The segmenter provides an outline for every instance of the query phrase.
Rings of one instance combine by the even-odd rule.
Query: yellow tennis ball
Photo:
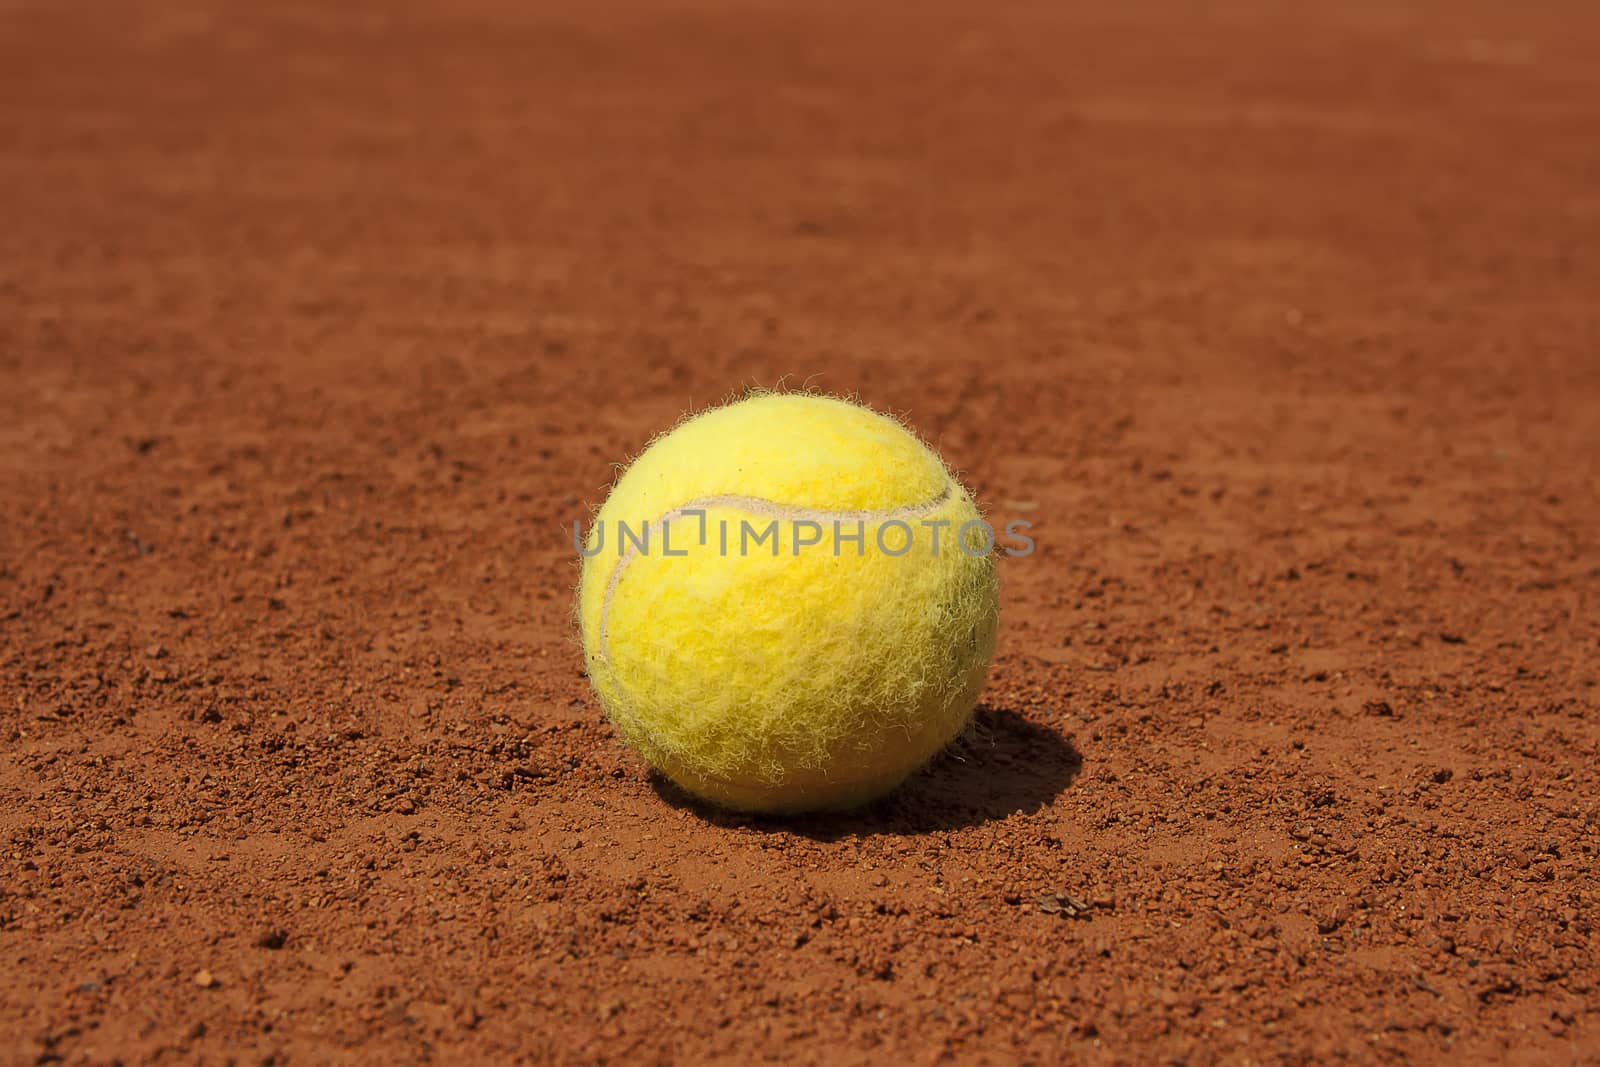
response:
[[[968,721],[992,657],[999,610],[992,535],[972,499],[936,455],[894,419],[842,400],[810,394],[762,394],[699,414],[653,442],[619,478],[587,534],[577,607],[590,680],[616,728],[652,765],[688,792],[718,805],[745,811],[791,812],[855,807],[890,791],[955,737]]]

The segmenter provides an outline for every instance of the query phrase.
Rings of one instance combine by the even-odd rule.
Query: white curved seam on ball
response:
[[[927,501],[890,509],[848,509],[834,510],[782,504],[765,498],[727,494],[697,498],[671,509],[645,527],[643,543],[648,544],[651,531],[664,529],[667,524],[690,513],[720,507],[737,509],[765,518],[796,521],[889,521],[919,516],[938,509],[951,499],[954,484],[948,481],[939,494]],[[628,566],[641,554],[639,541],[634,541],[624,552],[610,575],[601,608],[597,634],[598,659],[609,667],[608,623],[611,604],[621,579]]]

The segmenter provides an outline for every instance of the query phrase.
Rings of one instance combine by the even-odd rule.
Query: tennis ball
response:
[[[649,763],[689,793],[726,808],[758,813],[857,807],[893,789],[963,730],[970,717],[993,653],[999,609],[992,535],[971,498],[938,457],[899,422],[851,402],[812,394],[760,394],[695,416],[653,442],[619,477],[587,535],[577,598],[588,675],[613,724]]]

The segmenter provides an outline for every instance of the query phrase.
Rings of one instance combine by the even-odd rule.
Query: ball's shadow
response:
[[[711,807],[679,790],[666,778],[652,771],[650,784],[666,803],[693,811],[715,824],[788,832],[823,840],[873,833],[921,833],[977,826],[1018,813],[1031,813],[1046,806],[1071,784],[1082,768],[1083,759],[1070,740],[1008,708],[980,704],[969,728],[928,765],[896,790],[875,803],[853,811],[792,816],[746,815]]]

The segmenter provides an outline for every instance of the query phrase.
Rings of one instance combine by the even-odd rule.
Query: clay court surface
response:
[[[845,3],[30,3],[0,7],[0,1062],[1034,1063],[1600,1062],[1600,501],[1600,10],[1589,2],[849,4]],[[659,783],[613,734],[589,689],[572,619],[573,537],[623,461],[689,409],[786,380],[899,412],[945,454],[996,517],[1033,521],[1037,553],[1003,561],[1000,647],[975,724],[953,749],[888,801],[859,815],[752,821],[696,808]]]

